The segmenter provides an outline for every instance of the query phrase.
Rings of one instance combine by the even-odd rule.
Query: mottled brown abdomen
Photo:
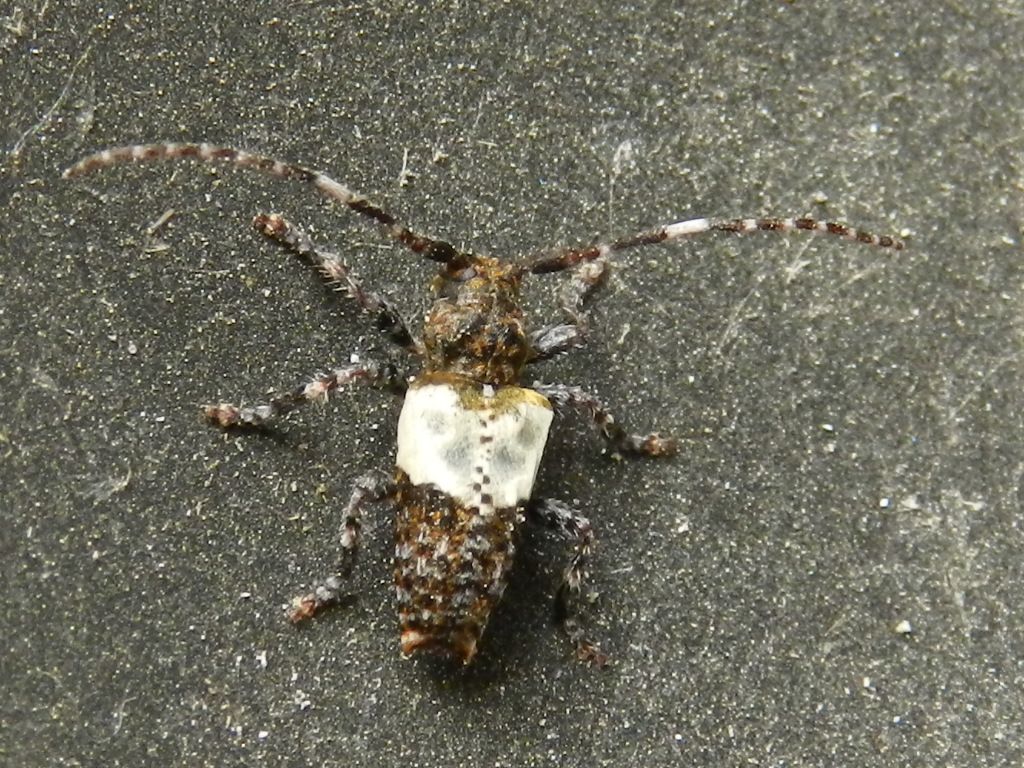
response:
[[[482,515],[479,509],[462,507],[449,496],[428,485],[412,485],[406,472],[399,469],[396,476],[398,513],[396,522],[395,579],[403,653],[411,654],[421,650],[448,655],[468,664],[476,654],[477,644],[493,609],[503,594],[515,552],[517,528],[523,519],[522,510],[516,507],[496,508]]]

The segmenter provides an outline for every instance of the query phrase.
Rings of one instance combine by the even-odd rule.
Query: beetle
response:
[[[585,636],[579,619],[586,565],[594,539],[590,522],[579,511],[561,501],[534,497],[533,490],[555,408],[572,407],[585,413],[615,453],[665,458],[677,453],[678,442],[657,433],[635,434],[626,431],[598,398],[578,386],[521,382],[527,366],[583,345],[588,329],[585,304],[606,277],[609,257],[618,252],[715,231],[739,232],[809,230],[898,251],[905,246],[900,240],[810,218],[687,219],[610,242],[514,261],[463,252],[445,241],[411,231],[383,209],[327,175],[300,165],[237,149],[205,143],[164,143],[118,147],[89,155],[63,172],[67,179],[121,163],[186,158],[208,163],[221,162],[299,181],[379,225],[387,235],[439,266],[435,299],[419,337],[411,331],[391,299],[366,287],[340,257],[317,246],[304,232],[276,213],[255,216],[254,228],[315,267],[329,284],[348,294],[364,312],[376,317],[377,327],[419,363],[419,371],[408,377],[394,365],[368,360],[334,370],[257,405],[210,404],[201,409],[207,422],[223,429],[261,429],[303,404],[323,401],[340,388],[358,383],[386,385],[405,395],[397,429],[395,470],[390,474],[375,471],[357,479],[345,510],[340,542],[342,556],[338,568],[291,604],[289,615],[293,622],[306,621],[339,602],[361,539],[361,517],[368,502],[390,501],[396,510],[394,572],[402,654],[433,652],[470,665],[495,605],[502,598],[514,560],[519,528],[529,516],[574,540],[574,550],[556,593],[556,613],[579,658],[603,666],[609,657]],[[520,303],[520,285],[529,276],[567,271],[573,272],[560,300],[565,320],[529,333]]]

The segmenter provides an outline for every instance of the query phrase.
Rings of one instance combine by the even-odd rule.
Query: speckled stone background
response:
[[[270,765],[351,766],[1019,766],[1022,756],[1022,353],[1024,170],[1024,5],[1018,1],[960,3],[770,2],[499,4],[140,2],[5,1],[0,6],[0,543],[2,555],[0,763],[11,766]],[[258,398],[359,353],[388,354],[369,322],[247,225],[255,211],[282,211],[339,249],[369,282],[393,293],[411,317],[422,313],[431,269],[296,184],[187,164],[124,168],[65,183],[59,171],[84,153],[116,143],[193,138],[215,140],[323,167],[423,229],[484,253],[514,255],[605,238],[693,215],[814,214],[909,236],[899,255],[812,236],[715,236],[623,255],[597,308],[591,347],[535,370],[536,378],[587,385],[631,425],[685,435],[683,455],[666,463],[611,460],[578,418],[556,419],[539,491],[580,505],[596,526],[591,626],[615,659],[603,673],[575,663],[551,623],[551,595],[568,548],[541,531],[528,533],[512,585],[472,670],[399,657],[390,586],[390,520],[385,509],[370,517],[352,606],[300,631],[284,622],[281,606],[332,562],[340,509],[357,474],[392,463],[397,404],[383,393],[359,389],[297,415],[272,437],[226,437],[197,423],[198,403]],[[525,301],[538,324],[556,316],[557,277],[531,283]],[[171,209],[174,217],[153,236],[145,228]]]

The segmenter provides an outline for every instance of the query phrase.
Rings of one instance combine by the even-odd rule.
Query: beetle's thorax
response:
[[[522,369],[529,355],[529,343],[519,302],[520,268],[490,258],[478,257],[472,266],[456,279],[446,275],[441,289],[447,294],[436,301],[427,317],[424,330],[425,368],[428,373],[442,372],[462,376],[481,383],[501,385],[518,383]]]

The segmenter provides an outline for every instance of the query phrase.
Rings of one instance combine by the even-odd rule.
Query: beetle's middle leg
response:
[[[292,601],[289,611],[289,619],[295,624],[313,617],[340,602],[344,583],[351,575],[361,538],[361,521],[363,509],[367,503],[394,499],[396,488],[395,483],[381,471],[367,473],[356,481],[345,511],[340,540],[342,550],[339,562],[334,572],[316,583],[310,593],[297,597]]]
[[[248,406],[238,406],[228,403],[209,404],[202,407],[202,414],[206,421],[221,428],[257,428],[262,427],[302,405],[309,403],[326,401],[331,393],[342,387],[353,384],[373,384],[404,392],[406,379],[393,364],[381,364],[374,361],[365,361],[359,364],[336,369],[326,374],[317,375],[312,381],[299,385],[292,390],[279,393],[273,396],[265,403]]]
[[[593,425],[612,449],[619,453],[652,457],[663,457],[675,455],[679,445],[675,439],[663,436],[658,433],[650,433],[645,435],[630,433],[622,427],[601,400],[579,387],[556,384],[546,384],[534,382],[531,388],[546,397],[557,407],[571,406],[589,416]]]

